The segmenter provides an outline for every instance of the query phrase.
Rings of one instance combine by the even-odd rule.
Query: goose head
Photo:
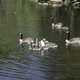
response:
[[[19,35],[21,40],[22,38],[23,40],[23,33],[20,32]]]
[[[66,40],[69,40],[70,38],[70,31],[66,31]]]
[[[69,42],[70,38],[70,31],[66,31],[66,38],[65,36],[66,40],[65,38],[66,45],[67,47],[70,43],[70,40]]]
[[[23,42],[23,35],[20,31],[19,36],[19,44],[21,45]]]

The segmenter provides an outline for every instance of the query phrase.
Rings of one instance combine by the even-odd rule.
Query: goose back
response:
[[[30,37],[27,38],[24,38],[23,41],[23,43],[31,44],[31,42],[35,41]]]
[[[71,40],[70,38],[68,45],[75,47],[80,47],[80,38],[72,38]]]

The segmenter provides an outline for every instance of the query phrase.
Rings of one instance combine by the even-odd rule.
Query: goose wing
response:
[[[80,38],[72,38],[70,41],[71,44],[76,45],[80,45]]]
[[[33,40],[32,38],[31,38],[26,38],[22,41],[25,41],[23,42],[29,44],[34,41]]]
[[[75,41],[79,42],[80,40],[80,38],[73,38],[69,40],[71,41]]]

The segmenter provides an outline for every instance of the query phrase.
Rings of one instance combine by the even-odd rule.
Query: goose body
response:
[[[65,26],[64,27],[62,23],[58,23],[56,24],[52,23],[52,30],[63,31],[68,31],[69,29],[69,28]]]
[[[70,46],[68,45],[76,47],[80,47],[80,38],[73,38],[69,40],[66,39],[65,42],[66,40],[66,46]]]
[[[80,47],[80,38],[78,37],[70,39],[70,32],[68,32],[66,36],[67,36],[66,41],[65,39],[66,45],[66,46],[79,47]]]
[[[68,31],[69,29],[69,28],[65,26],[61,28],[63,29],[61,30]]]
[[[22,41],[22,43],[31,44],[32,41],[33,43],[33,39],[31,38],[24,38]]]
[[[49,0],[48,2],[50,6],[55,7],[61,7],[63,5],[63,1],[61,0]]]
[[[20,46],[22,44],[31,44],[32,41],[33,43],[33,39],[31,37],[25,38],[23,38],[23,34],[21,33],[20,32],[20,37],[19,42]]]
[[[61,30],[62,28],[62,23],[55,23],[57,24],[53,23],[52,24],[52,29],[55,30]]]
[[[38,5],[47,6],[48,6],[48,3],[42,2],[44,3],[38,2]]]
[[[60,22],[56,24],[55,23],[55,28],[58,29],[62,29],[63,24]]]

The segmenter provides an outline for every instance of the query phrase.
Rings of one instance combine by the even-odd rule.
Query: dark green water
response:
[[[36,4],[27,0],[7,0],[7,2],[6,2],[3,0],[2,5],[0,5],[0,80],[79,80],[80,78],[80,53],[79,55],[80,51],[79,49],[67,48],[65,48],[65,45],[64,40],[65,36],[64,32],[53,32],[51,28],[52,17],[54,18],[54,22],[58,22],[60,21],[64,23],[64,25],[65,25],[69,26],[72,30],[72,36],[79,36],[79,19],[80,15],[79,14],[80,12],[78,11],[74,11],[74,14],[72,18],[70,17],[72,16],[70,9],[69,11],[68,11],[63,8],[54,8],[42,6],[39,6]],[[27,50],[27,48],[24,49],[20,48],[18,44],[19,32],[20,32],[24,33],[24,37],[31,37],[35,38],[37,37],[41,39],[45,37],[48,40],[58,44],[59,46],[59,48],[55,50],[50,50],[49,52],[45,52],[43,56],[40,55],[40,53],[34,53]],[[71,19],[72,19],[72,21],[71,23]]]

